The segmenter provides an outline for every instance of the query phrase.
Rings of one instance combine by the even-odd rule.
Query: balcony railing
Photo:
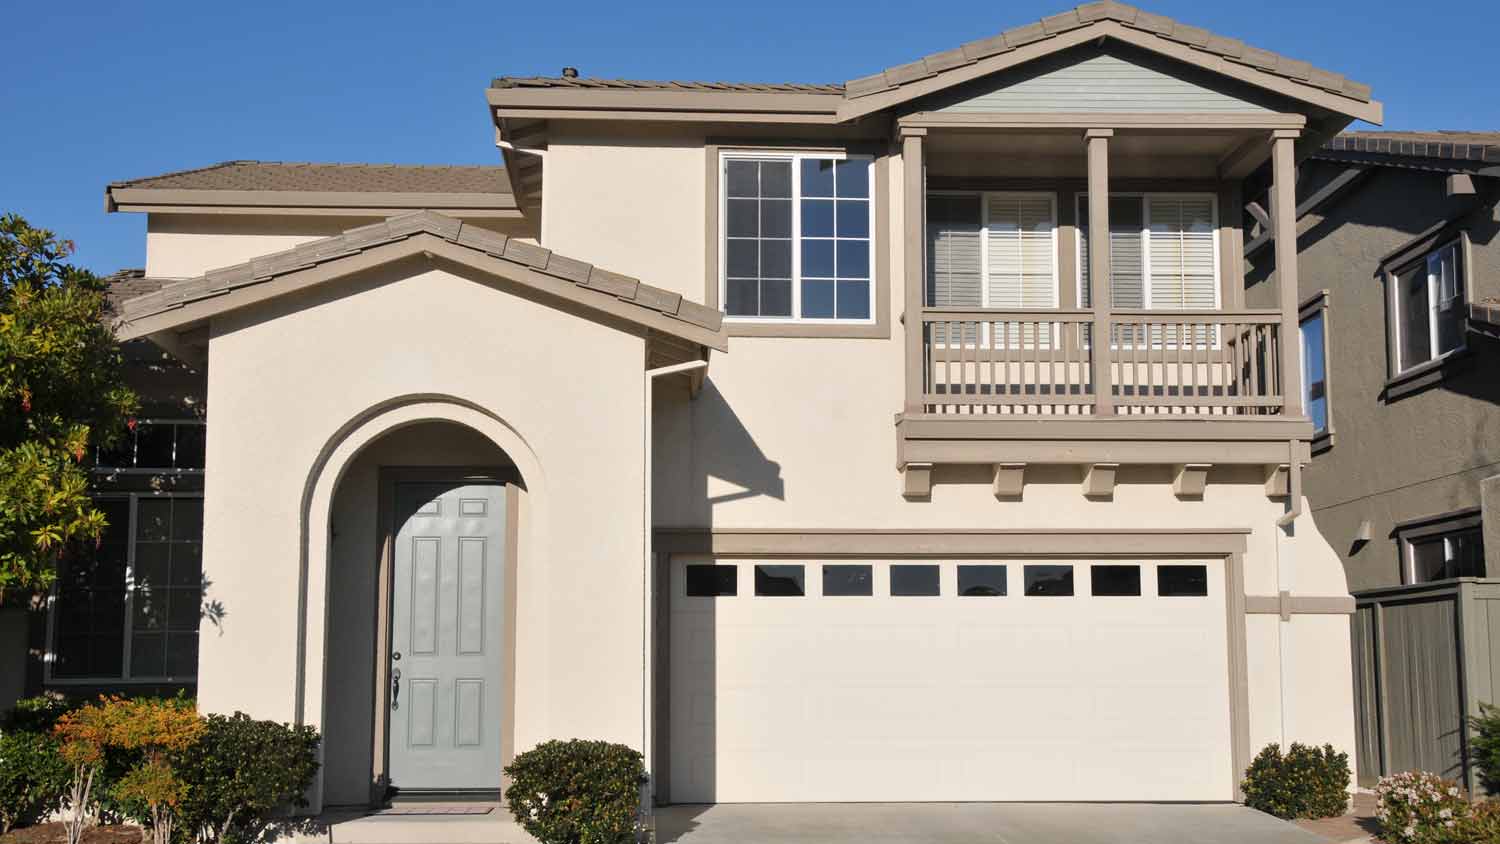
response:
[[[1090,416],[1108,414],[1139,416],[1273,416],[1285,410],[1281,383],[1282,313],[1278,310],[1197,311],[1117,311],[1104,316],[1109,342],[1097,350],[1093,341],[1096,313],[1084,310],[1046,310],[1038,311],[925,308],[922,312],[923,413],[958,415]]]

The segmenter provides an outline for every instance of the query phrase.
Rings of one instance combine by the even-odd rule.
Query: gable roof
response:
[[[472,225],[436,212],[425,211],[401,215],[190,279],[163,284],[160,289],[122,302],[115,334],[123,341],[171,330],[180,331],[218,315],[273,298],[294,289],[331,280],[416,255],[444,258],[638,324],[652,332],[723,351],[728,348],[720,311],[683,299],[681,295],[559,254],[543,247]],[[295,284],[293,276],[308,273]]]
[[[508,173],[503,167],[488,165],[422,165],[362,164],[233,160],[202,167],[110,183],[106,188],[106,210],[161,210],[165,205],[180,208],[207,206],[334,208],[363,209],[369,214],[384,209],[431,208],[465,212],[467,216],[501,216],[515,209]]]
[[[1369,86],[1349,80],[1337,73],[1316,68],[1311,64],[1248,45],[1237,39],[1230,38],[1122,3],[1104,0],[1084,4],[1074,9],[1025,25],[1008,29],[991,37],[975,41],[864,77],[846,82],[847,98],[857,99],[931,77],[939,73],[1031,44],[1048,41],[1068,32],[1102,22],[1109,21],[1190,47],[1205,54],[1363,102],[1370,102],[1371,90]]]
[[[505,118],[543,119],[551,113],[560,117],[618,117],[621,110],[649,119],[774,120],[779,122],[842,123],[1047,55],[1109,37],[1344,116],[1379,123],[1383,107],[1371,98],[1371,88],[1328,70],[1113,0],[1101,0],[838,85],[587,79],[560,77],[498,77],[487,95],[499,121]]]

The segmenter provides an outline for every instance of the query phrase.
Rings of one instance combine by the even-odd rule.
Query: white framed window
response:
[[[1392,338],[1394,375],[1400,375],[1463,350],[1466,346],[1466,271],[1461,239],[1449,242],[1388,275],[1389,321]]]
[[[1328,293],[1323,290],[1300,307],[1300,351],[1303,377],[1304,407],[1313,424],[1315,440],[1329,438],[1333,432],[1329,406],[1327,350],[1329,333],[1328,324]],[[1314,450],[1318,449],[1320,443],[1314,442]]]
[[[730,322],[873,323],[875,315],[873,273],[874,188],[872,156],[831,152],[724,152],[720,156],[720,300]]]
[[[97,546],[86,542],[70,550],[60,563],[58,580],[50,597],[44,679],[49,685],[192,682],[196,677],[200,620],[203,616],[202,545],[202,494],[144,493],[99,494],[95,505],[105,512],[109,525]]]
[[[1406,583],[1413,584],[1463,577],[1486,577],[1482,531],[1482,518],[1478,510],[1467,510],[1402,525],[1396,529]]]
[[[1111,307],[1119,309],[1187,310],[1218,310],[1221,306],[1217,197],[1206,193],[1119,193],[1110,195]],[[1088,249],[1088,195],[1076,193],[1078,296],[1082,307],[1092,307]]]

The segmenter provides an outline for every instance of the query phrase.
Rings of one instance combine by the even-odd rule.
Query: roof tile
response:
[[[587,283],[590,287],[620,298],[634,300],[641,283],[638,279],[594,267],[590,273]]]
[[[507,243],[504,256],[507,259],[539,269],[544,268],[547,264],[550,251],[540,246],[512,238]]]
[[[1500,161],[1500,132],[1438,131],[1395,131],[1378,130],[1342,133],[1323,145],[1323,150],[1329,152],[1359,153],[1482,163]]]
[[[939,73],[946,70],[972,63],[975,60],[966,55],[964,48],[960,47],[954,49],[931,55],[924,60],[929,70],[935,73]]]
[[[1162,35],[1170,36],[1174,29],[1175,21],[1168,17],[1143,11],[1139,11],[1130,25],[1136,28]]]
[[[966,56],[972,59],[977,60],[1014,49],[1015,45],[1008,43],[1005,32],[991,37],[965,43],[961,48]],[[851,93],[850,97],[858,96]]]
[[[1043,28],[1048,35],[1056,35],[1084,25],[1076,9],[1043,18],[1041,22]]]
[[[933,75],[933,71],[929,70],[924,60],[919,60],[887,69],[884,74],[891,85],[899,85],[925,78]]]
[[[421,166],[417,165],[326,163],[233,160],[202,167],[110,183],[110,188],[132,188],[198,190],[436,193],[510,194],[510,186],[503,167],[476,165]]]
[[[1007,45],[1013,47],[1017,47],[1045,39],[1049,36],[1041,22],[1037,22],[1008,30],[1004,33]]]

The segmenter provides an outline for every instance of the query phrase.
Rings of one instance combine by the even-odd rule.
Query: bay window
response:
[[[730,321],[873,322],[872,241],[874,210],[870,157],[827,153],[756,153],[724,153],[721,157],[721,302]]]

